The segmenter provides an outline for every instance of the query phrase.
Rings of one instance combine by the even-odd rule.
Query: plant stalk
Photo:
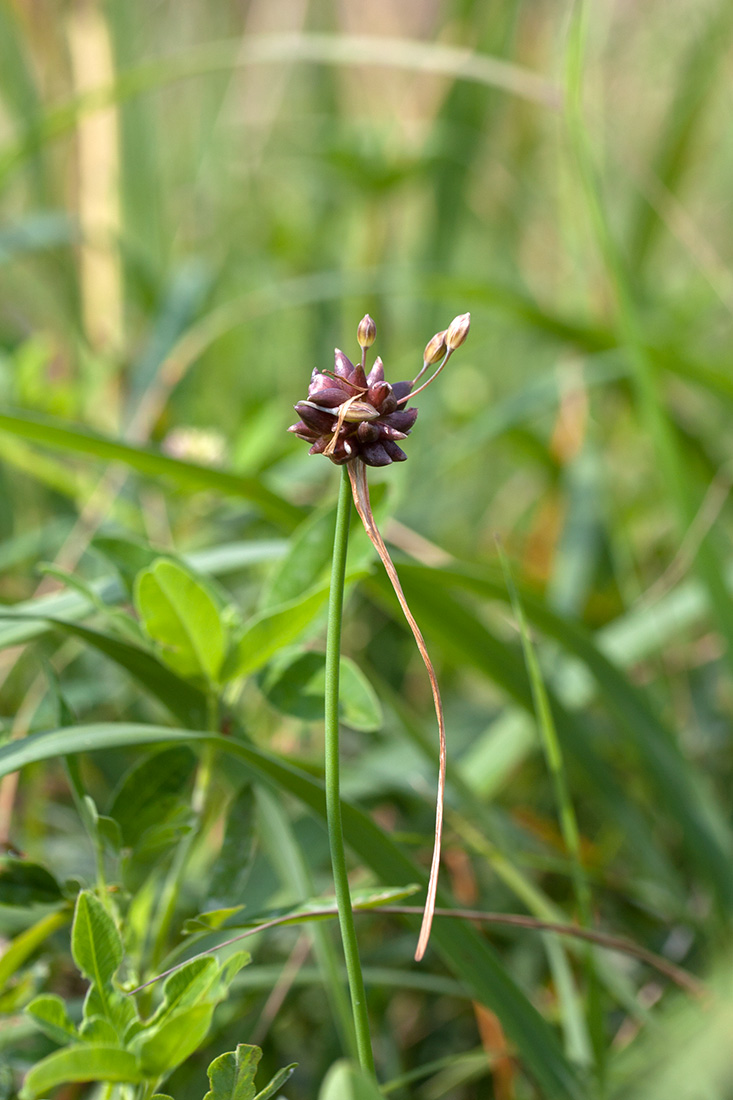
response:
[[[348,467],[343,465],[336,520],[329,601],[325,669],[325,785],[329,844],[342,943],[344,952],[359,1059],[362,1069],[374,1077],[375,1071],[364,986],[352,909],[347,872],[340,799],[339,721],[339,678],[343,599],[351,504],[351,490]]]

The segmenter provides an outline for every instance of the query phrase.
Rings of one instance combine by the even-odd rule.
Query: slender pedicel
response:
[[[466,338],[470,327],[470,313],[456,316],[447,329],[435,334],[425,348],[422,367],[413,380],[390,384],[385,381],[382,361],[379,357],[366,375],[366,351],[376,340],[376,326],[369,314],[363,318],[357,329],[357,338],[361,351],[361,362],[355,366],[336,348],[334,371],[313,371],[306,400],[294,406],[301,419],[288,429],[311,444],[310,453],[325,455],[338,465],[347,465],[354,502],[367,534],[381,558],[428,672],[439,731],[439,769],[434,848],[423,920],[415,957],[421,960],[427,947],[435,906],[441,848],[446,765],[446,742],[443,710],[436,674],[419,628],[410,610],[393,563],[372,515],[367,478],[367,466],[385,466],[408,457],[397,443],[409,435],[417,417],[417,409],[405,407],[412,398],[431,384]],[[428,368],[437,364],[437,370],[415,391],[415,385]]]

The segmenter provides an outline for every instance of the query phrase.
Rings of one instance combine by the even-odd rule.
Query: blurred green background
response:
[[[729,948],[733,885],[731,829],[731,451],[733,274],[731,0],[678,0],[580,5],[539,0],[370,0],[58,1],[0,3],[0,599],[10,605],[37,592],[37,562],[51,560],[89,580],[106,572],[90,545],[97,531],[134,534],[178,553],[289,534],[299,512],[335,499],[337,471],[285,432],[314,367],[330,368],[335,344],[354,357],[356,325],[366,310],[375,318],[388,379],[413,377],[428,339],[458,312],[472,312],[470,338],[420,404],[406,464],[374,472],[387,538],[404,564],[462,569],[471,581],[431,583],[426,570],[411,579],[417,612],[442,670],[454,773],[496,814],[483,850],[464,823],[448,837],[448,878],[460,896],[462,845],[475,846],[478,886],[492,907],[543,907],[497,866],[496,844],[569,919],[576,913],[554,796],[528,706],[518,638],[497,563],[495,536],[499,534],[528,607],[547,681],[568,710],[569,781],[593,887],[593,918],[705,973]],[[407,697],[430,738],[430,697],[406,633],[394,624],[377,570],[352,603],[345,648],[373,674],[378,691]],[[663,987],[641,981],[606,1017],[604,1042],[626,1097],[667,1095],[638,1074],[656,1055],[649,1046],[625,1061]],[[3,651],[3,722],[13,736],[49,725],[35,651]],[[691,1057],[695,1071],[670,1063],[678,1096],[733,1096],[733,1073],[723,1041],[702,1058],[672,1037],[659,1060]],[[349,792],[390,809],[393,777],[407,766],[388,724],[351,770]],[[138,712],[124,677],[95,683],[71,655],[69,692],[86,720]],[[569,1023],[536,957],[526,947],[507,963],[554,1022]],[[693,1009],[673,1006],[667,1025],[702,1043],[703,1025]],[[239,577],[237,599],[252,611],[266,572]],[[306,752],[312,745],[268,719],[276,747]],[[43,826],[23,819],[24,843],[43,847]],[[406,818],[399,827],[430,830],[430,791],[416,823]],[[570,1053],[582,1062],[591,1048],[570,1026]],[[159,453],[205,468],[204,472],[156,463]],[[0,803],[4,831],[14,791]]]

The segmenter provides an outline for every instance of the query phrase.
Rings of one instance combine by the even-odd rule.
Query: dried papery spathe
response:
[[[406,439],[415,423],[418,409],[405,407],[408,401],[433,381],[445,366],[452,353],[465,342],[470,326],[470,315],[466,313],[455,318],[448,327],[431,338],[425,349],[422,368],[411,382],[403,381],[391,385],[385,380],[383,363],[378,357],[367,376],[365,372],[366,351],[376,340],[376,325],[367,313],[358,326],[357,339],[362,351],[361,362],[355,366],[340,350],[336,348],[333,371],[313,371],[306,400],[294,405],[300,420],[288,429],[311,445],[310,454],[323,454],[337,465],[347,465],[354,502],[366,532],[381,559],[415,640],[429,676],[439,731],[439,771],[434,846],[427,896],[415,958],[419,961],[427,948],[434,914],[440,861],[446,772],[446,741],[443,708],[436,674],[421,632],[404,595],[397,572],[373,517],[367,479],[367,466],[384,466],[408,458],[397,442]],[[415,385],[430,366],[436,368],[430,378],[415,390]]]

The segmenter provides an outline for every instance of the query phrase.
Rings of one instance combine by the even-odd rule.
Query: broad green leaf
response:
[[[247,622],[225,667],[226,679],[232,679],[247,675],[261,668],[281,649],[292,642],[310,625],[321,610],[328,596],[328,586],[323,586],[297,599],[255,616]]]
[[[123,846],[135,848],[148,830],[166,824],[171,816],[176,812],[193,773],[196,761],[195,755],[184,747],[178,746],[149,754],[136,763],[124,776],[114,795],[108,814],[119,824]]]
[[[382,1095],[375,1081],[355,1064],[346,1060],[341,1060],[333,1065],[326,1076],[318,1095],[318,1100],[381,1100]]]
[[[195,1006],[165,1019],[160,1025],[148,1028],[133,1040],[133,1045],[137,1048],[141,1065],[145,1076],[156,1077],[166,1074],[184,1061],[204,1042],[210,1028],[214,1007],[211,1003]]]
[[[270,703],[281,712],[310,721],[323,721],[325,682],[325,654],[299,649],[285,649],[273,659],[259,677],[259,685]],[[372,686],[356,664],[349,657],[342,657],[340,664],[339,710],[341,722],[348,727],[365,732],[371,732],[380,728],[383,721],[381,706]]]
[[[61,1084],[92,1081],[110,1083],[120,1082],[137,1083],[143,1081],[143,1074],[134,1054],[118,1046],[83,1046],[69,1046],[52,1054],[42,1060],[28,1072],[19,1095],[22,1100],[35,1100]]]
[[[76,1039],[78,1035],[77,1028],[69,1016],[66,1005],[62,998],[54,994],[45,994],[34,998],[26,1007],[25,1011],[45,1034],[57,1043],[66,1044],[71,1039]]]
[[[41,865],[9,855],[2,855],[0,859],[0,904],[9,906],[26,907],[36,904],[54,904],[62,901],[62,893],[60,885],[51,873]]]
[[[215,983],[219,973],[219,964],[212,956],[192,960],[169,977],[165,982],[163,990],[163,1001],[150,1022],[153,1025],[157,1026],[186,1009],[197,1005],[210,991]]]
[[[151,567],[139,575],[135,583],[135,605],[147,633],[160,648],[161,658],[181,676],[214,684],[218,682],[226,645],[225,632],[217,606],[204,586],[189,572],[173,561],[158,559]]]
[[[217,983],[217,997],[224,997],[234,979],[244,967],[250,964],[251,960],[251,955],[245,951],[238,951],[227,957],[222,964]]]
[[[203,1100],[254,1100],[255,1094],[254,1080],[262,1052],[259,1047],[239,1043],[235,1052],[228,1052],[215,1059],[209,1066],[207,1072],[211,1087]]]
[[[135,1000],[110,985],[101,989],[93,982],[89,987],[83,1006],[84,1021],[104,1018],[111,1025],[118,1039],[127,1035],[131,1027],[135,1026],[139,1021]]]
[[[585,1100],[586,1093],[572,1065],[564,1055],[555,1034],[514,981],[489,943],[470,924],[436,918],[431,941],[455,977],[463,983],[468,996],[495,1011],[516,1051],[516,1057],[542,1088],[545,1100]],[[96,749],[169,742],[210,744],[240,762],[248,774],[298,798],[325,822],[326,810],[323,786],[318,780],[290,763],[247,744],[212,734],[144,725],[115,723],[66,728],[35,735],[0,747],[0,777],[30,763],[71,753]],[[427,876],[369,816],[347,802],[341,801],[346,842],[383,881],[414,881],[426,885]],[[412,929],[417,929],[417,919],[405,918]],[[440,906],[449,902],[439,895]]]
[[[98,1045],[116,1045],[119,1037],[115,1028],[110,1021],[101,1016],[91,1016],[85,1019],[80,1029],[80,1038],[86,1043]]]
[[[113,919],[95,895],[88,891],[82,891],[78,897],[72,929],[71,944],[72,955],[78,968],[92,983],[101,1003],[105,1016],[109,1016],[109,1001],[112,979],[122,960],[123,952],[121,940]]]

